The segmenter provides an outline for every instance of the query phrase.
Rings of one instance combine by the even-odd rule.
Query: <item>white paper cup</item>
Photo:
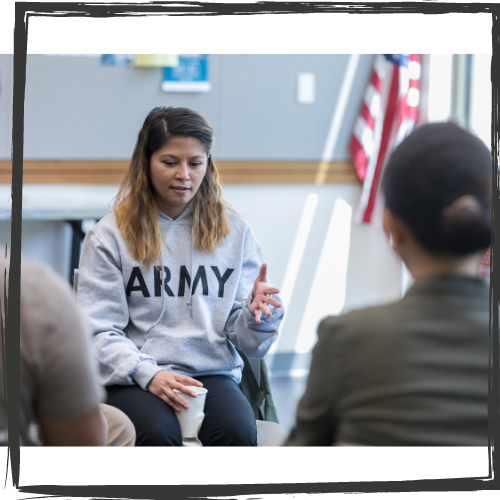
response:
[[[179,421],[181,429],[182,438],[198,438],[198,434],[205,416],[204,412],[204,408],[207,390],[203,387],[191,386],[185,386],[191,391],[197,394],[197,396],[193,397],[180,391],[174,389],[174,390],[180,398],[187,402],[189,408],[180,407],[180,411],[174,411]]]

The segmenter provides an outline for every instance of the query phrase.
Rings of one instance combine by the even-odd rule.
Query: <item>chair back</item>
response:
[[[78,275],[79,271],[78,269],[74,269],[73,282],[73,291],[75,296],[76,296],[78,287]]]
[[[260,387],[261,382],[260,378],[261,374],[261,360],[258,358],[247,358],[253,374],[256,380],[259,387]]]
[[[261,447],[264,446],[282,446],[286,440],[287,436],[283,428],[277,423],[268,421],[256,420],[257,432],[257,446]]]

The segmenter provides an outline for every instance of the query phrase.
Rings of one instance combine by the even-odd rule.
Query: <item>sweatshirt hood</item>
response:
[[[169,227],[176,225],[192,224],[192,205],[191,201],[182,214],[176,219],[172,218],[160,211],[159,210],[160,224],[165,224]],[[191,292],[194,278],[193,274],[194,264],[194,243],[191,241],[191,267],[190,271],[191,283],[187,299],[186,305],[189,309],[191,318],[193,317],[192,304],[192,294]],[[154,323],[153,322],[147,331],[147,333],[151,332],[162,319],[165,313],[167,300],[166,299],[166,294],[163,286],[160,288],[162,297],[162,310],[160,315]],[[161,255],[161,268],[160,272],[163,277],[164,261],[164,251],[169,250],[162,246]]]
[[[181,215],[175,219],[172,218],[160,211],[159,210],[160,221],[163,222],[173,224],[185,223],[187,222],[192,223],[192,201],[189,204]]]

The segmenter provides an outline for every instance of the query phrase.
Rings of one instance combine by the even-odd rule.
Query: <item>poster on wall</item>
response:
[[[106,66],[131,66],[139,68],[155,68],[174,67],[178,65],[178,56],[175,54],[102,54],[101,59],[101,63]]]
[[[179,55],[178,60],[178,65],[175,67],[166,67],[164,70],[164,77],[160,88],[165,92],[208,92],[212,89],[208,78],[209,62],[208,55],[198,54],[189,54],[187,55]]]
[[[110,66],[127,67],[133,62],[134,58],[133,54],[101,54],[101,64],[105,66]]]

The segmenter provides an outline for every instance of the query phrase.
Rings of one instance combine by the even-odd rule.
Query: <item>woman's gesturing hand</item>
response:
[[[187,408],[188,408],[188,404],[173,391],[175,389],[196,398],[196,394],[185,386],[195,386],[202,387],[202,383],[190,377],[178,374],[174,372],[164,370],[160,370],[150,381],[146,388],[148,391],[160,398],[175,410],[180,412],[181,406]]]
[[[261,314],[263,313],[270,317],[271,313],[266,304],[270,304],[278,308],[282,305],[276,300],[269,296],[280,292],[277,288],[268,287],[266,278],[267,270],[267,264],[263,263],[261,267],[259,275],[254,283],[253,292],[253,299],[250,305],[250,309],[254,314],[257,323],[260,323]]]

